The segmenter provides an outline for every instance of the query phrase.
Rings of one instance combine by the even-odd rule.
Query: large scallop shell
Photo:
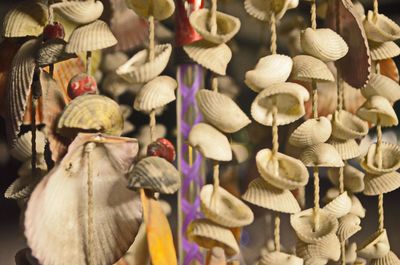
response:
[[[273,54],[260,58],[254,69],[246,72],[245,77],[245,81],[246,85],[254,91],[259,92],[271,85],[286,82],[292,70],[293,62],[291,58],[285,55],[277,54]]]
[[[376,259],[372,259],[370,262],[370,265],[398,265],[400,264],[400,260],[396,255],[394,252],[390,251],[384,257]]]
[[[345,56],[348,51],[348,47],[346,43],[340,35],[330,29],[325,28],[317,29],[307,28],[301,35],[301,45],[305,53],[312,56],[316,57],[325,62],[334,61],[338,60]]]
[[[36,62],[38,66],[43,67],[48,66],[51,64],[53,64],[75,57],[75,54],[71,54],[65,53],[65,49],[66,43],[64,40],[60,39],[51,39],[41,44],[40,48],[38,50],[36,57]]]
[[[257,178],[250,183],[246,192],[242,196],[243,200],[251,203],[261,207],[269,209],[273,211],[287,213],[296,213],[301,210],[298,202],[292,193],[288,190],[284,190],[276,188],[265,181],[261,178]]]
[[[393,103],[399,100],[400,98],[400,85],[395,81],[390,78],[380,74],[373,74],[369,82],[366,87],[361,89],[361,92],[364,97],[367,98],[371,97],[376,95],[384,97],[389,101]]]
[[[244,0],[244,7],[248,14],[260,20],[265,21],[269,21],[271,16],[271,7],[269,1],[261,0]],[[273,12],[274,12],[277,19],[281,19],[284,15],[288,9],[292,9],[297,7],[299,2],[298,0],[275,0],[270,2],[272,5]]]
[[[227,133],[232,133],[236,132],[246,126],[251,122],[250,120],[234,101],[227,96],[220,93],[208,90],[203,89],[196,93],[196,101],[199,109],[203,115],[204,119],[211,124],[220,130]]]
[[[397,189],[400,187],[400,173],[395,171],[391,172],[380,175],[375,175],[369,174],[367,173],[365,177],[365,188],[363,192],[366,195],[371,196],[375,196],[381,194],[388,193]]]
[[[332,127],[330,121],[325,117],[321,117],[316,119],[309,119],[301,124],[294,132],[290,135],[289,142],[292,145],[300,148],[304,148],[313,145],[326,142],[330,136],[332,131]]]
[[[141,17],[146,18],[152,16],[156,19],[160,21],[168,18],[173,14],[175,9],[175,5],[173,0],[139,0],[141,1],[133,0],[126,0],[125,2],[128,8],[132,9],[135,13]]]
[[[335,112],[332,120],[332,134],[335,138],[345,140],[359,138],[365,136],[368,132],[368,124],[364,121],[360,119],[360,118],[349,112],[344,110],[340,110]]]
[[[375,43],[377,42],[370,41],[369,44],[371,55],[371,59],[375,61],[387,59],[391,58],[396,57],[400,54],[400,48],[396,43],[392,41],[380,43]]]
[[[340,155],[342,159],[343,160],[347,160],[355,158],[360,156],[360,150],[359,146],[356,141],[357,140],[351,139],[347,140],[343,140],[332,138],[327,142],[330,144],[335,147],[335,148]]]
[[[50,5],[54,12],[64,17],[64,18],[77,24],[88,24],[93,22],[99,18],[103,12],[104,7],[101,1],[88,0],[90,1],[64,1]]]
[[[31,141],[32,137],[32,131],[27,131],[29,132],[25,133],[17,139],[15,144],[10,151],[10,155],[15,158],[22,162],[24,162],[30,158],[32,154],[32,145]],[[44,153],[46,142],[45,136],[42,132],[37,130],[36,133],[36,150],[37,154],[44,154]]]
[[[347,190],[353,193],[355,193],[363,191],[365,186],[364,183],[364,173],[356,168],[349,164],[345,164],[344,169],[344,184],[345,190]],[[339,169],[335,168],[332,168],[328,169],[328,176],[331,182],[337,187],[339,186]]]
[[[306,265],[313,265],[322,264],[320,265],[326,264],[328,260],[338,261],[340,257],[340,243],[338,237],[334,234],[329,234],[329,235],[315,243],[309,243],[298,241],[296,245],[296,254],[300,257],[304,259]]]
[[[400,26],[396,24],[393,20],[382,14],[378,14],[375,18],[374,12],[370,10],[367,15],[363,23],[366,34],[368,39],[373,41],[382,43],[383,42],[394,41],[400,38]]]
[[[306,55],[298,55],[293,58],[293,67],[290,78],[294,80],[305,81],[311,81],[313,80],[321,82],[326,81],[332,82],[335,80],[333,75],[326,64],[322,61],[312,56]]]
[[[281,252],[273,251],[275,252],[270,252],[265,255],[264,254],[259,262],[259,265],[283,265],[281,264],[288,265],[303,265],[304,263],[303,259],[300,258],[294,255],[292,255]]]
[[[344,216],[339,219],[339,227],[337,233],[338,236],[340,241],[344,242],[356,233],[361,230],[361,221],[359,217],[351,213]]]
[[[74,53],[90,51],[98,50],[107,48],[115,45],[118,42],[105,22],[100,20],[96,20],[90,24],[81,26],[75,29],[72,33],[66,46],[65,51],[69,53]]]
[[[371,96],[357,111],[357,115],[361,118],[371,123],[376,124],[379,122],[381,126],[387,127],[396,126],[398,123],[398,119],[396,114],[392,106],[388,100],[384,97],[380,96]]]
[[[69,148],[68,153],[38,185],[30,197],[25,215],[25,236],[34,256],[44,265],[55,264],[62,264],[66,261],[71,264],[86,264],[88,244],[87,235],[88,212],[87,181],[89,168],[91,169],[93,178],[93,240],[90,247],[94,264],[104,265],[116,262],[128,249],[133,242],[138,231],[142,216],[140,199],[138,195],[126,188],[127,182],[126,175],[133,162],[138,150],[137,141],[133,139],[107,136],[96,134],[79,134]],[[89,151],[88,144],[93,148]]]
[[[137,53],[125,63],[119,67],[116,71],[117,74],[130,83],[136,84],[137,83],[145,83],[151,80],[160,75],[167,65],[172,51],[172,46],[169,44],[161,44],[154,47],[155,59],[151,61],[148,61],[149,53],[148,49],[144,49]]]
[[[382,167],[380,168],[378,167],[377,154],[377,144],[374,144],[369,147],[368,152],[361,162],[361,166],[368,172],[374,174],[380,174],[387,173],[398,170],[400,167],[400,159],[399,161],[400,153],[400,146],[394,144],[383,142],[381,146],[382,156]]]
[[[343,167],[344,164],[340,155],[333,145],[322,143],[321,144],[317,144],[309,147],[303,151],[303,152],[300,156],[300,160],[308,167]]]
[[[378,231],[370,236],[363,244],[358,250],[358,255],[361,257],[368,259],[376,259],[381,258],[388,254],[390,250],[390,246],[389,241],[387,235],[386,229],[382,230],[384,231]]]
[[[350,197],[347,195],[347,191],[345,191],[345,192],[341,194],[333,200],[323,207],[323,209],[327,211],[333,215],[337,218],[343,217],[344,216],[350,212],[352,206]]]

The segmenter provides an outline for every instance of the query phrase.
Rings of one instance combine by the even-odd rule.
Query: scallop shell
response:
[[[352,206],[350,197],[348,196],[346,190],[345,192],[341,194],[333,200],[326,205],[326,206],[322,208],[327,211],[333,215],[337,218],[343,217],[344,216],[350,212]]]
[[[233,133],[238,131],[252,122],[233,100],[226,96],[220,93],[208,90],[203,89],[196,93],[196,101],[199,109],[203,115],[203,118],[208,122],[220,130],[226,133]]]
[[[91,246],[94,264],[104,265],[116,262],[128,249],[133,242],[138,231],[142,218],[142,209],[139,196],[126,188],[127,182],[125,177],[136,156],[138,149],[137,141],[133,139],[107,136],[96,134],[79,134],[69,148],[68,153],[38,185],[30,197],[25,215],[25,234],[28,245],[32,250],[32,254],[44,265],[55,264],[65,261],[72,264],[86,264],[88,247],[86,235],[88,218],[87,195],[87,177],[89,165],[91,165],[93,180],[93,240]],[[64,250],[68,241],[68,251]],[[92,163],[88,163],[88,155]],[[87,148],[89,143],[92,149]]]
[[[341,140],[333,138],[332,138],[327,142],[330,144],[335,147],[335,148],[340,155],[342,159],[343,160],[347,160],[355,158],[360,156],[361,155],[360,151],[359,146],[355,140],[353,139],[345,140]]]
[[[300,156],[300,160],[308,167],[343,167],[344,164],[340,155],[333,145],[325,143],[320,143],[322,144],[317,144],[309,147],[303,151],[303,152]]]
[[[65,51],[68,53],[74,53],[90,51],[99,50],[107,48],[115,45],[118,42],[105,22],[100,20],[96,20],[90,24],[84,25],[77,28],[73,31],[66,46]]]
[[[32,135],[31,131],[28,131],[28,132],[24,134],[18,138],[15,144],[10,151],[10,155],[16,159],[17,159],[22,162],[24,162],[29,159],[31,158],[32,152],[32,145],[31,141]],[[44,134],[40,131],[36,130],[36,150],[37,154],[44,154],[45,147],[46,143],[46,139]]]
[[[369,44],[371,55],[371,59],[375,61],[387,59],[391,58],[396,57],[400,54],[400,48],[395,42],[391,41],[381,43],[377,43],[370,40]]]
[[[344,110],[339,110],[341,111],[336,111],[332,120],[332,134],[335,138],[345,140],[359,138],[365,136],[368,132],[368,124],[364,121],[360,119],[360,118],[349,112]]]
[[[315,243],[307,243],[299,241],[296,245],[296,254],[304,259],[305,264],[326,264],[328,260],[338,261],[340,257],[341,252],[340,251],[340,243],[338,238],[335,234],[331,234]]]
[[[155,54],[155,58],[152,62],[148,61],[149,52],[146,48],[137,53],[125,63],[119,67],[116,71],[117,74],[130,83],[134,84],[139,83],[145,83],[153,79],[162,73],[167,65],[172,51],[172,46],[169,44],[163,44],[159,45],[156,45],[154,49]]]
[[[363,191],[365,186],[364,183],[364,173],[356,168],[349,164],[345,164],[344,169],[344,184],[345,190],[347,190],[353,193],[355,193]],[[332,183],[337,187],[339,186],[339,169],[335,168],[330,168],[332,169],[328,169],[328,176]]]
[[[381,258],[376,259],[372,259],[370,262],[371,265],[398,265],[400,264],[400,260],[399,259],[394,252],[390,251],[389,250],[388,254]]]
[[[330,136],[332,131],[332,127],[329,119],[325,117],[321,117],[316,119],[309,119],[301,124],[291,135],[289,139],[289,143],[294,146],[301,148],[304,148],[316,144],[323,143],[328,140]]]
[[[303,259],[300,258],[294,255],[292,255],[281,252],[273,251],[275,252],[270,252],[265,255],[263,255],[259,263],[259,265],[283,265],[281,264],[290,265],[303,265],[304,263]]]
[[[246,72],[245,77],[245,82],[247,86],[257,93],[261,91],[267,87],[274,84],[283,83],[289,78],[293,66],[293,62],[291,58],[285,55],[277,54],[273,54],[275,55],[270,55],[260,58],[257,64],[254,69]]]
[[[308,91],[303,86],[293,83],[281,83],[279,84],[272,85],[261,92],[258,95],[254,100],[251,106],[251,116],[259,123],[268,126],[272,126],[273,120],[273,107],[277,106],[277,125],[279,126],[291,123],[299,119],[305,114],[304,103],[309,97]]]
[[[234,143],[231,143],[231,147],[234,159],[239,164],[244,162],[248,160],[249,156],[249,152],[247,148],[244,144],[236,143],[232,142]]]
[[[361,221],[359,217],[353,214],[347,214],[339,219],[339,227],[337,233],[338,237],[341,242],[344,242],[351,237],[356,233],[361,230]]]
[[[188,141],[190,145],[198,150],[205,158],[212,159],[218,161],[228,161],[232,160],[232,151],[228,140],[226,136],[219,131],[213,127],[205,123],[200,123],[192,127],[188,137]]]
[[[40,48],[38,50],[36,57],[36,62],[38,66],[43,67],[53,64],[75,57],[75,54],[71,54],[65,53],[65,49],[66,43],[64,40],[58,39],[51,39],[41,44]]]
[[[320,60],[314,57],[306,55],[298,55],[293,58],[293,68],[291,74],[291,79],[295,80],[304,81],[311,81],[313,80],[321,82],[327,81],[332,82],[335,80],[333,75],[326,64]]]
[[[225,75],[227,66],[232,57],[232,52],[228,46],[224,43],[217,45],[213,43],[201,40],[187,45],[186,44],[183,48],[186,54],[193,60],[199,64],[215,73],[221,75]]]
[[[371,196],[375,196],[381,194],[388,193],[397,189],[400,187],[400,173],[395,171],[394,172],[384,173],[386,174],[378,175],[366,174],[365,179],[365,188],[363,192],[366,195]]]
[[[101,1],[88,0],[90,1],[65,1],[57,3],[50,5],[53,11],[66,19],[74,23],[79,24],[87,24],[91,23],[100,18],[103,13],[104,7]]]
[[[400,26],[395,23],[394,21],[382,14],[380,14],[375,18],[373,11],[369,10],[367,15],[363,23],[366,34],[368,39],[377,42],[381,43],[383,42],[394,41],[400,38]]]
[[[206,218],[222,226],[227,227],[240,227],[248,225],[253,222],[254,218],[253,213],[250,208],[239,199],[221,187],[218,188],[215,197],[215,201],[213,201],[214,191],[213,185],[209,184],[202,187],[200,194],[200,206],[203,213]]]
[[[382,230],[384,231],[378,231],[370,236],[357,251],[359,256],[368,259],[375,259],[382,258],[389,253],[390,249],[390,246],[389,241],[387,235],[386,229]]]
[[[390,103],[385,97],[379,96],[371,96],[357,111],[357,115],[364,120],[374,124],[380,123],[383,127],[389,127],[398,125],[398,119],[396,114],[393,108]]]
[[[390,78],[380,74],[373,74],[369,82],[366,87],[361,89],[361,93],[365,98],[369,98],[376,95],[384,97],[389,101],[393,103],[400,99],[400,85],[395,81]]]
[[[399,161],[400,153],[400,146],[393,144],[383,142],[381,146],[382,156],[382,167],[378,169],[378,163],[376,155],[377,149],[377,144],[374,144],[369,147],[367,155],[362,159],[361,166],[368,172],[374,174],[380,174],[387,173],[398,170],[400,167],[400,159]]]
[[[175,5],[173,0],[143,0],[139,1],[133,0],[126,0],[125,2],[128,8],[132,9],[135,13],[141,17],[146,18],[153,16],[155,19],[160,21],[168,18],[173,14],[175,9]]]
[[[248,14],[254,17],[259,20],[265,21],[269,21],[271,16],[271,9],[270,5],[268,1],[260,0],[244,0],[244,7]],[[273,6],[273,10],[277,19],[281,19],[284,15],[288,9],[292,9],[297,7],[299,2],[298,0],[276,0],[270,2]]]
[[[317,29],[308,28],[301,33],[301,44],[302,48],[306,54],[316,57],[325,62],[336,61],[340,59],[346,55],[349,49],[346,43],[340,35],[330,29],[325,28]]]
[[[71,102],[65,109],[58,121],[57,130],[64,135],[72,135],[79,131],[98,131],[106,134],[119,136],[122,133],[124,120],[120,108],[116,102],[107,97],[99,95],[90,95],[88,94],[80,96],[73,100]]]
[[[192,221],[189,225],[187,232],[187,236],[189,240],[194,242],[201,247],[208,249],[211,249],[215,247],[222,247],[227,255],[234,255],[239,253],[239,247],[235,238],[233,234],[229,229],[219,225],[215,224],[210,221],[206,219],[200,219]]]
[[[247,190],[243,195],[242,198],[246,201],[258,206],[269,209],[273,211],[285,213],[296,213],[301,210],[298,202],[292,193],[288,190],[284,190],[276,188],[265,181],[261,178],[257,178],[250,183]]]

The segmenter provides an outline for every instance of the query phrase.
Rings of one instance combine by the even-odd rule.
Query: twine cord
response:
[[[152,16],[150,16],[148,20],[149,24],[149,61],[153,61],[155,57],[155,53],[154,49],[155,45],[155,32],[154,17]]]
[[[278,252],[280,252],[280,218],[279,213],[276,213],[274,227],[274,236],[275,250]]]
[[[42,94],[42,90],[40,80],[40,76],[41,72],[39,68],[35,66],[31,91],[31,146],[31,172],[33,177],[37,176],[36,175],[37,160],[36,143],[36,111],[38,99],[40,98]]]
[[[319,231],[320,218],[319,213],[320,209],[319,200],[320,202],[320,197],[319,192],[320,194],[319,179],[319,172],[318,167],[314,167],[313,169],[314,183],[314,209],[313,213],[314,223],[314,231]]]
[[[277,122],[277,107],[278,106],[274,105],[272,111],[272,156],[272,160],[274,168],[274,174],[277,175],[279,174],[279,167],[278,162],[276,156],[278,152],[279,148],[279,138]]]
[[[382,127],[381,127],[379,119],[378,118],[377,125],[377,138],[376,157],[379,169],[382,168],[383,161],[382,156]],[[384,229],[384,207],[383,194],[379,194],[378,199],[378,213],[379,217],[378,221],[379,227],[379,231],[383,231]]]
[[[312,80],[312,110],[313,118],[318,118],[318,94],[317,85],[315,80]]]
[[[340,167],[339,170],[339,186],[340,194],[344,193],[344,167]]]
[[[153,109],[150,113],[150,120],[149,124],[150,132],[150,137],[152,142],[156,141],[156,122],[155,109]]]
[[[312,0],[311,4],[311,8],[310,12],[311,16],[311,26],[313,30],[314,28],[314,31],[317,27],[317,22],[316,5],[316,0]]]
[[[276,54],[277,52],[277,37],[276,22],[275,11],[274,13],[273,8],[271,8],[270,21],[271,41],[270,39],[270,50],[271,54]],[[271,4],[272,6],[272,2],[271,0]]]
[[[379,11],[378,0],[374,0],[373,5],[373,12],[374,16],[373,16],[375,23],[378,17]]]
[[[337,71],[337,110],[339,111],[344,109],[344,95],[343,86],[343,82],[340,75],[339,71]]]
[[[216,16],[217,10],[217,0],[212,0],[211,3],[210,18],[208,22],[209,23],[208,27],[209,26],[210,33],[214,35],[217,34],[217,20]]]
[[[218,92],[218,79],[217,77],[213,77],[212,80],[212,89],[214,92]]]
[[[341,241],[343,242],[340,242],[341,246],[341,265],[346,265],[346,259],[345,250],[346,252],[345,245],[345,241]]]
[[[91,142],[85,146],[85,152],[88,170],[87,168],[87,196],[88,209],[87,213],[88,217],[87,224],[88,228],[87,229],[87,254],[88,264],[91,265],[95,264],[94,259],[93,243],[94,239],[94,220],[93,213],[94,203],[93,180],[93,168],[91,158],[91,154],[95,147],[95,143]]]
[[[216,209],[216,205],[218,193],[219,185],[219,163],[218,161],[214,161],[213,170],[213,180],[214,180],[212,196],[211,200],[211,204],[214,209]]]

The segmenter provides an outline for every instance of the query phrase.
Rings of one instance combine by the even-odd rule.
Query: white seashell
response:
[[[344,140],[334,139],[336,138],[332,138],[326,143],[328,143],[335,147],[335,148],[340,155],[342,159],[343,160],[347,160],[355,158],[360,156],[360,151],[359,147],[357,143],[354,139]]]
[[[321,82],[327,81],[332,82],[335,80],[332,73],[326,64],[322,61],[314,57],[306,55],[298,55],[293,58],[293,68],[291,74],[291,80],[307,81],[311,81],[313,80]]]
[[[346,245],[345,254],[346,263],[354,264],[358,265],[355,263],[357,259],[357,244],[354,242],[351,243]]]
[[[246,146],[243,144],[233,142],[232,144],[231,142],[231,147],[234,159],[239,164],[244,162],[248,160],[249,156],[249,152]]]
[[[400,26],[395,23],[394,21],[382,14],[378,14],[375,18],[373,11],[369,10],[367,15],[363,22],[364,28],[368,39],[377,42],[381,43],[383,42],[394,41],[400,38]]]
[[[381,258],[376,259],[372,259],[370,262],[371,265],[398,265],[400,264],[400,260],[396,255],[394,252],[390,251],[389,250],[388,254]]]
[[[32,154],[32,145],[31,141],[32,137],[32,133],[33,132],[29,131],[18,138],[15,144],[10,151],[10,155],[16,159],[17,159],[22,162],[24,162],[30,158]],[[36,150],[37,154],[44,154],[45,147],[46,143],[46,139],[44,134],[40,131],[36,130]]]
[[[360,165],[368,172],[374,174],[378,174],[389,173],[398,170],[400,167],[400,159],[399,161],[400,153],[400,146],[393,144],[382,142],[381,148],[382,154],[382,167],[380,168],[378,167],[377,148],[377,143],[370,146],[366,155],[362,160]]]
[[[364,190],[364,173],[356,168],[349,164],[345,164],[344,169],[343,176],[344,174],[344,184],[345,190],[347,190],[353,193],[355,193],[360,192]],[[339,186],[339,169],[337,168],[332,168],[328,169],[328,176],[331,182],[337,187]]]
[[[359,199],[354,195],[349,196],[351,197],[352,203],[352,207],[350,213],[354,214],[361,218],[364,218],[366,213],[366,210],[362,205]]]
[[[347,195],[347,191],[345,191],[345,192],[341,194],[333,200],[326,205],[326,206],[322,208],[327,211],[333,215],[337,218],[343,217],[344,216],[350,212],[352,206],[350,197]]]
[[[346,43],[343,38],[331,29],[324,28],[316,29],[308,28],[301,33],[301,45],[304,52],[309,55],[316,57],[325,62],[336,61],[340,59],[346,55],[349,49]]]
[[[322,143],[321,144],[317,144],[309,147],[303,151],[303,152],[300,156],[300,160],[308,167],[343,167],[344,164],[340,155],[333,145]]]
[[[399,100],[400,98],[400,85],[395,81],[390,78],[380,74],[373,74],[370,80],[366,86],[366,87],[361,89],[361,93],[365,98],[369,98],[373,96],[380,96],[385,97],[389,102],[393,103]]]
[[[196,94],[196,101],[199,109],[203,115],[203,119],[225,133],[233,133],[238,131],[248,125],[251,121],[233,100],[226,96],[220,93],[208,90],[202,89]]]
[[[54,12],[73,22],[77,24],[87,24],[91,23],[100,18],[103,12],[104,7],[101,1],[96,1],[91,0],[87,1],[65,1],[57,3],[51,5],[50,8],[52,8]]]
[[[338,261],[340,257],[340,243],[338,237],[334,234],[330,234],[316,243],[307,243],[298,241],[296,245],[296,254],[300,257],[304,259],[305,264],[313,264],[311,265],[321,264],[321,265],[325,264],[330,260]]]
[[[365,188],[363,192],[366,195],[371,196],[375,196],[381,194],[388,193],[397,189],[400,187],[400,173],[395,171],[393,172],[385,173],[381,175],[375,175],[367,173],[365,177]]]
[[[149,53],[147,49],[142,50],[136,54],[125,63],[119,67],[116,71],[117,74],[130,83],[134,84],[139,83],[145,83],[153,79],[162,73],[167,65],[172,51],[172,46],[169,44],[162,44],[160,45],[156,45],[154,49],[155,55],[155,59],[152,61],[148,61]]]
[[[173,0],[139,0],[141,1],[133,0],[125,0],[127,7],[131,9],[139,16],[144,18],[148,18],[153,15],[155,19],[160,21],[168,18],[173,14],[175,9],[175,5]]]
[[[271,16],[271,7],[268,1],[262,0],[244,0],[244,7],[248,14],[260,20],[265,21],[269,21]],[[299,2],[298,0],[276,0],[271,2],[273,10],[277,19],[281,19],[284,15],[288,9],[292,9],[297,7]]]
[[[273,251],[275,252],[270,252],[265,255],[263,255],[259,263],[259,265],[283,265],[281,264],[290,265],[303,265],[304,263],[303,259],[300,258],[294,255],[292,255],[281,252]]]
[[[337,233],[338,236],[340,241],[344,242],[356,233],[361,230],[361,221],[359,217],[351,213],[344,216],[339,219],[339,227]]]
[[[332,134],[335,138],[345,140],[359,138],[365,136],[368,132],[368,124],[362,120],[358,117],[349,112],[344,110],[340,110],[335,112],[332,121]]]
[[[372,60],[376,61],[397,57],[400,53],[400,48],[395,42],[391,41],[380,43],[379,43],[371,41],[369,43],[371,58]]]
[[[332,126],[331,125],[330,120],[325,117],[321,117],[316,119],[309,119],[301,124],[294,132],[290,135],[289,142],[292,145],[300,148],[304,148],[313,145],[326,142],[329,138],[331,134],[332,130]]]
[[[361,257],[368,259],[375,259],[382,258],[389,253],[390,249],[390,246],[389,241],[387,235],[386,229],[382,230],[384,231],[378,231],[369,237],[358,250],[358,255]]]
[[[232,160],[232,151],[228,140],[226,136],[222,133],[213,127],[205,123],[199,123],[194,126],[191,130],[188,137],[188,141],[190,145],[198,150],[205,158],[212,159],[218,161],[228,161]]]
[[[384,97],[380,96],[371,96],[357,111],[357,115],[362,119],[374,124],[380,123],[384,127],[389,127],[398,125],[398,119],[396,114],[392,106],[388,100]]]
[[[275,84],[286,82],[290,75],[293,66],[293,62],[291,58],[285,55],[276,54],[270,55],[260,58],[257,64],[254,69],[246,72],[245,77],[245,82],[247,86],[257,93],[269,86]]]

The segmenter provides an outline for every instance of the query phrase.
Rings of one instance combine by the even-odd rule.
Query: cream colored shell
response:
[[[272,5],[272,9],[277,19],[281,19],[284,15],[288,9],[292,9],[297,7],[299,2],[298,0],[275,0],[271,1],[259,0],[244,0],[244,7],[248,14],[254,17],[259,20],[265,21],[269,21],[271,16],[271,7],[269,3],[273,4]]]
[[[355,193],[363,191],[365,186],[364,183],[364,173],[356,168],[349,164],[345,164],[344,169],[344,184],[345,190],[347,190],[353,193]],[[331,182],[337,187],[339,186],[339,169],[337,168],[332,168],[328,169],[328,176]]]
[[[335,80],[332,73],[326,64],[322,61],[312,56],[306,55],[298,55],[293,58],[293,68],[291,74],[291,79],[295,80],[304,81],[311,81],[313,80],[321,82],[326,81],[332,82]]]
[[[303,259],[300,258],[294,255],[291,255],[286,253],[274,251],[275,252],[270,252],[265,255],[264,254],[259,262],[259,265],[283,265],[281,264],[290,265],[303,265],[304,263]]]
[[[395,42],[391,41],[380,43],[369,41],[369,45],[370,49],[371,59],[375,61],[387,59],[391,58],[396,57],[400,54],[400,48]]]
[[[366,210],[362,205],[360,201],[357,196],[353,195],[349,196],[351,197],[352,203],[352,207],[350,213],[354,214],[361,218],[364,218],[366,213]]]
[[[368,152],[361,162],[361,166],[368,172],[374,174],[378,174],[387,173],[398,170],[400,167],[400,146],[394,144],[383,142],[381,146],[382,156],[382,166],[380,169],[378,166],[377,148],[377,144],[374,144],[369,147]]]
[[[387,235],[386,229],[382,230],[384,231],[378,231],[369,237],[358,250],[358,255],[361,257],[368,259],[376,259],[381,258],[388,254],[390,250],[390,246],[389,241]]]
[[[10,151],[10,155],[16,159],[17,159],[22,162],[24,162],[30,158],[32,154],[32,145],[31,141],[32,137],[32,133],[33,132],[29,131],[22,135],[18,138],[15,144],[11,149]],[[46,139],[44,134],[40,131],[36,130],[36,150],[37,154],[44,154],[45,147],[46,143]]]
[[[330,136],[332,131],[332,127],[329,119],[325,117],[321,117],[316,119],[309,119],[301,124],[294,132],[290,135],[289,142],[292,145],[300,148],[304,148],[313,145],[326,142]]]
[[[127,7],[131,9],[138,15],[145,18],[149,18],[150,16],[154,16],[154,18],[160,21],[168,18],[173,14],[175,9],[175,5],[173,0],[125,0]]]
[[[400,173],[395,171],[393,172],[386,173],[379,175],[375,175],[367,173],[365,177],[365,188],[363,192],[366,195],[371,196],[375,196],[381,194],[388,193],[397,189],[400,187]]]
[[[311,146],[304,150],[300,156],[300,160],[308,167],[340,167],[345,166],[340,155],[334,146],[326,143],[322,143]]]
[[[327,211],[333,215],[337,218],[338,218],[342,217],[346,215],[350,212],[352,205],[350,197],[348,196],[346,190],[345,192],[341,194],[333,200],[326,205],[326,206],[322,208]]]
[[[355,115],[345,110],[335,111],[332,121],[332,134],[335,138],[345,140],[359,138],[365,136],[368,132],[368,124]]]
[[[70,21],[77,24],[88,24],[93,22],[99,18],[103,14],[104,7],[101,1],[89,0],[87,1],[65,1],[57,3],[51,5],[53,12],[57,13],[61,16]]]
[[[361,89],[361,92],[364,97],[367,98],[371,97],[376,95],[384,97],[389,101],[393,103],[399,100],[400,98],[400,86],[397,82],[386,76],[379,74],[373,74],[370,80],[366,86],[366,87]]]
[[[335,147],[335,148],[338,152],[343,160],[347,160],[355,158],[360,156],[360,151],[359,146],[355,140],[354,139],[344,140],[337,139],[333,138],[332,138],[327,142],[330,144]]]
[[[389,127],[398,125],[398,119],[396,114],[390,102],[384,97],[375,95],[369,98],[357,111],[357,115],[364,120],[374,124],[380,123],[384,127]]]
[[[337,233],[338,236],[340,241],[344,242],[356,233],[361,230],[361,221],[359,217],[351,213],[344,216],[339,219],[339,227]]]
[[[390,251],[384,257],[376,259],[372,259],[370,262],[371,265],[398,265],[400,264],[400,260],[394,252]]]
[[[296,245],[296,254],[304,259],[306,265],[307,264],[313,265],[322,264],[320,265],[326,264],[329,260],[338,261],[340,257],[340,243],[337,236],[335,234],[331,234],[315,243],[309,243],[298,241]]]
[[[373,41],[382,43],[383,42],[392,41],[396,40],[400,38],[400,26],[395,23],[394,21],[382,14],[378,14],[376,21],[373,11],[369,10],[367,15],[363,22],[364,28],[368,39]]]

